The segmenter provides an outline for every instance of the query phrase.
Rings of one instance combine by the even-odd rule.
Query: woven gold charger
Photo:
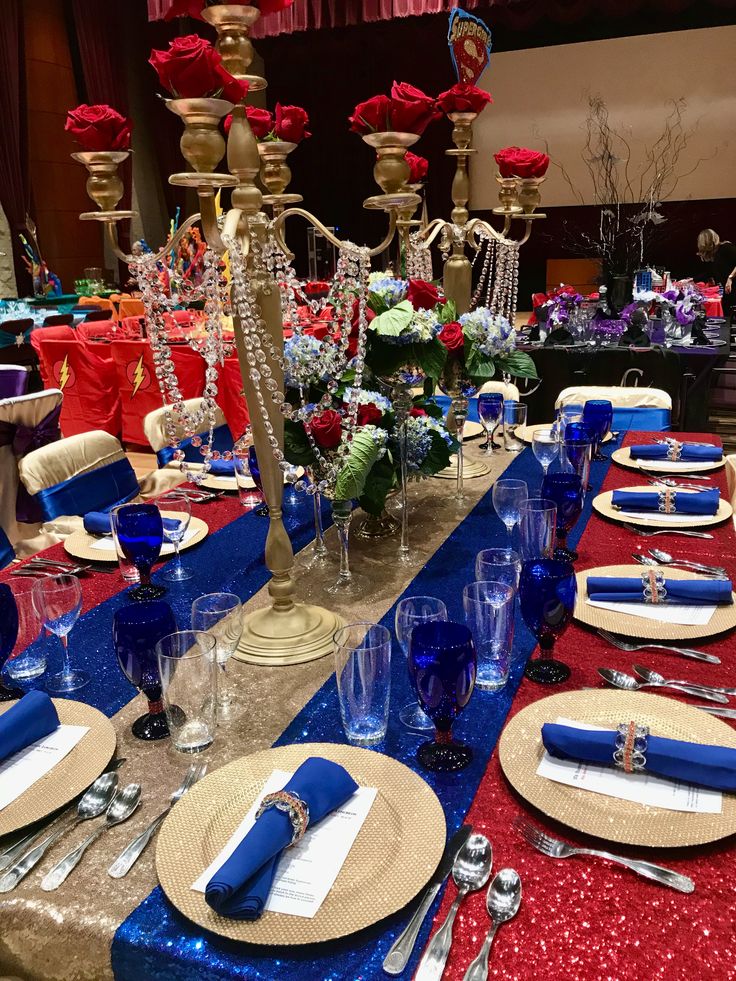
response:
[[[652,847],[676,847],[708,843],[736,833],[736,795],[724,794],[721,814],[695,814],[651,807],[563,785],[537,775],[536,771],[544,751],[541,736],[541,725],[562,718],[614,729],[621,723],[632,720],[649,727],[652,735],[697,743],[736,748],[736,733],[724,722],[674,700],[644,693],[597,691],[580,691],[562,693],[541,699],[520,711],[503,730],[499,745],[499,760],[509,782],[524,799],[548,816],[578,831],[612,841]]]
[[[638,565],[616,565],[589,569],[577,574],[577,597],[574,615],[577,620],[591,627],[642,639],[674,641],[705,638],[733,629],[736,625],[736,604],[718,607],[707,625],[686,625],[666,623],[621,612],[612,612],[587,604],[587,576],[626,577],[640,579],[644,566]],[[698,574],[663,566],[659,568],[668,579],[702,579]]]
[[[11,833],[47,816],[71,801],[100,775],[112,757],[116,744],[115,730],[109,719],[97,710],[83,703],[66,699],[53,699],[61,724],[87,726],[89,730],[67,756],[13,802],[0,811],[0,836]],[[0,714],[9,709],[14,703],[0,704]]]
[[[280,945],[310,944],[342,937],[365,928],[405,906],[427,882],[437,866],[446,843],[444,812],[434,792],[419,776],[399,762],[380,753],[337,744],[315,743],[272,748],[234,761],[203,779],[175,806],[159,833],[156,856],[157,874],[167,897],[182,914],[203,928],[224,937],[257,944]],[[330,892],[313,919],[267,912],[256,922],[242,922],[218,916],[205,902],[204,896],[190,887],[219,853],[259,795],[268,776],[276,769],[293,771],[310,756],[320,756],[343,765],[359,785],[378,788],[378,794]]]
[[[235,476],[218,476],[209,472],[201,482],[200,486],[213,490],[237,491],[238,487]],[[255,488],[255,482],[248,476],[242,477],[242,486],[246,488]],[[299,478],[303,476],[305,471],[300,466],[297,470],[297,475]],[[286,478],[284,482],[286,485]]]
[[[90,547],[99,540],[98,536],[90,535],[83,529],[78,529],[64,540],[65,550],[74,557],[89,561],[104,562],[117,562],[117,556],[115,550],[102,550]],[[200,542],[207,536],[209,529],[205,520],[192,516],[189,527],[194,533],[188,540],[180,545],[180,550],[184,551],[194,546]],[[161,555],[164,559],[174,555],[174,546],[167,543],[162,547]],[[177,512],[161,511],[164,516],[177,517]]]
[[[554,423],[546,423],[531,425],[520,427],[516,430],[516,434],[517,438],[527,443],[531,444],[535,432],[542,430],[548,430],[552,428]],[[613,438],[612,433],[609,432],[604,438],[602,442],[607,443]]]
[[[611,455],[611,459],[618,464],[629,469],[668,473],[688,473],[712,471],[723,467],[725,460],[718,462],[678,462],[666,460],[648,460],[632,459],[629,446],[615,450]]]
[[[696,515],[680,514],[677,521],[668,519],[676,515],[663,517],[656,511],[651,511],[651,516],[643,517],[637,517],[613,507],[612,502],[613,492],[609,491],[598,495],[593,501],[593,508],[601,515],[614,521],[645,527],[680,528],[698,528],[719,524],[732,516],[733,510],[731,504],[724,499],[720,499],[717,513],[713,515]],[[625,491],[656,492],[654,485],[625,487]],[[689,491],[681,491],[682,495]]]

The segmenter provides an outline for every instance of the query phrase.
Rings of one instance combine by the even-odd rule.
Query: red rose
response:
[[[439,339],[449,352],[460,351],[464,346],[464,336],[462,326],[459,322],[455,321],[444,325],[439,335]]]
[[[440,301],[440,294],[438,288],[431,283],[418,279],[410,279],[407,294],[407,298],[415,309],[433,309]]]
[[[428,160],[409,151],[404,158],[410,167],[410,174],[408,183],[413,184],[421,182],[427,176],[428,170]]]
[[[201,12],[206,5],[205,0],[171,0],[163,19],[169,21],[176,17],[189,16],[202,21]]]
[[[164,88],[177,98],[200,98],[220,94],[223,99],[236,103],[242,101],[248,90],[248,82],[236,79],[222,67],[221,56],[208,41],[195,34],[173,39],[167,51],[153,50],[149,61],[156,71]]]
[[[90,105],[83,104],[68,112],[65,128],[82,147],[86,151],[127,151],[130,147],[132,121],[119,113],[108,105]]]
[[[279,12],[288,8],[293,4],[294,0],[258,0],[255,4],[260,9],[262,16],[266,16],[270,14]]]
[[[314,416],[309,425],[309,429],[317,445],[324,449],[334,449],[341,443],[342,427],[342,418],[338,412],[332,409],[327,409],[318,415]]]
[[[246,115],[252,131],[257,140],[263,139],[273,130],[274,124],[273,116],[271,112],[267,110],[251,106],[246,106]],[[230,114],[224,119],[224,130],[226,135],[229,134],[232,123],[232,115]]]
[[[275,122],[275,133],[278,139],[288,142],[299,143],[312,135],[307,129],[309,118],[307,112],[302,108],[295,106],[283,106],[277,102]]]
[[[502,177],[517,177],[522,178],[543,177],[546,173],[550,162],[550,158],[546,154],[526,148],[512,147],[507,147],[498,152],[494,157]]]
[[[394,82],[391,91],[391,105],[390,114],[391,128],[398,132],[406,132],[421,135],[429,123],[438,118],[440,114],[436,111],[434,100],[419,89],[407,83],[400,83]]]
[[[376,425],[381,421],[383,413],[374,403],[367,403],[358,405],[357,422],[358,426],[372,425]]]
[[[413,418],[417,418],[427,416],[428,414],[425,409],[418,407],[413,407],[410,411],[409,415]]]
[[[391,101],[386,95],[377,95],[368,100],[357,105],[349,118],[351,131],[362,135],[374,132],[384,132],[390,128],[389,122],[391,107]]]
[[[437,99],[437,106],[446,114],[457,112],[470,113],[480,113],[488,103],[494,102],[491,95],[475,86],[462,82],[456,84],[450,89],[440,94]]]

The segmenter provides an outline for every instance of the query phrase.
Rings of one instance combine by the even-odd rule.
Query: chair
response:
[[[120,320],[131,317],[139,317],[145,315],[145,307],[142,300],[127,297],[120,299],[118,310]]]
[[[40,516],[23,491],[19,492],[18,461],[26,454],[60,439],[59,418],[63,395],[59,389],[44,391],[0,400],[0,526],[14,545],[23,539],[37,534]]]
[[[75,341],[77,336],[75,330],[66,324],[58,327],[42,327],[32,331],[30,337],[30,343],[36,356],[44,388],[55,388],[58,383],[54,377],[51,364],[45,362],[42,355],[40,341],[43,334],[43,341],[56,340],[66,340]]]
[[[66,314],[56,314],[47,316],[43,322],[43,327],[68,325],[73,327],[74,323],[74,316],[71,312]]]
[[[736,510],[736,454],[730,454],[725,457],[725,470],[727,479],[729,498],[732,505]]]
[[[156,455],[160,467],[179,468],[173,457],[175,451],[170,445],[167,430],[167,414],[171,413],[171,408],[161,407],[147,414],[143,422],[143,426],[146,437]],[[218,409],[216,413],[215,426],[213,430],[213,448],[221,452],[233,450],[233,440],[223,412]],[[175,433],[180,442],[180,447],[184,452],[186,461],[192,463],[202,463],[202,457],[198,447],[192,446],[191,437],[187,437],[176,419]],[[200,410],[203,401],[200,397],[186,401],[184,405],[187,412],[193,414]],[[204,420],[194,433],[208,439],[209,434],[209,420]]]
[[[143,427],[143,420],[147,414],[162,405],[163,399],[157,377],[150,344],[143,340],[114,340],[110,346],[116,372],[116,382],[120,400],[122,416],[122,438],[124,443],[145,446],[148,442]],[[171,357],[179,384],[179,389],[184,400],[202,396],[204,389],[205,364],[200,355],[187,346],[171,348]]]
[[[574,386],[564,389],[557,398],[556,408],[571,403],[583,403],[590,399],[604,399],[610,401],[614,408],[613,428],[659,431],[669,429],[671,424],[672,398],[667,392],[656,388],[617,386]]]
[[[29,368],[26,366],[7,364],[8,365],[0,365],[0,399],[4,399],[24,395],[27,391],[29,376]]]
[[[103,431],[93,431],[75,435],[31,452],[19,462],[19,479],[39,509],[43,520],[42,536],[47,546],[61,540],[83,525],[82,516],[90,511],[109,511],[112,507],[136,499],[139,494],[139,485],[134,471],[119,441],[113,436]]]
[[[144,328],[145,330],[145,318],[142,316],[131,316],[120,319],[120,334],[121,338],[138,339],[145,337]]]
[[[98,310],[94,310],[85,315],[84,322],[87,323],[101,321],[109,321],[111,318],[111,312],[106,309],[102,309]]]
[[[80,307],[93,307],[99,311],[106,311],[108,315],[107,319],[111,319],[118,320],[117,312],[114,304],[110,299],[97,296],[80,297],[79,304]]]
[[[7,320],[0,323],[0,364],[15,364],[35,367],[36,363],[34,352],[29,342],[34,325],[33,319],[27,318],[12,321]]]
[[[520,393],[518,388],[515,384],[508,382],[495,381],[491,380],[483,384],[479,390],[478,394],[489,393],[501,393],[505,401],[520,401]]]
[[[107,319],[90,322],[88,318],[76,328],[76,332],[78,340],[88,342],[100,338],[112,339],[114,337],[118,336],[118,324],[114,321]]]

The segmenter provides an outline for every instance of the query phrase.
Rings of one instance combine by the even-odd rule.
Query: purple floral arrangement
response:
[[[591,321],[590,330],[593,335],[609,339],[620,338],[626,331],[628,324],[625,319],[620,319],[616,320],[597,320]]]
[[[574,293],[564,292],[547,301],[544,305],[548,311],[548,323],[557,326],[568,323],[572,312],[582,304],[584,298],[580,293]]]

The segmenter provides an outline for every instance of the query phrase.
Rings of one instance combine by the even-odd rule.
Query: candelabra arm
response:
[[[418,240],[422,248],[429,248],[435,240],[442,232],[448,224],[444,219],[437,218],[433,220],[423,229],[418,234]]]
[[[200,208],[202,228],[207,246],[215,252],[218,256],[222,256],[227,250],[222,239],[218,223],[218,219],[216,211],[214,191],[210,188],[199,187],[197,191]]]
[[[177,231],[167,242],[156,255],[156,262],[161,260],[168,254],[175,249],[188,230],[200,221],[200,214],[194,214],[185,220]],[[129,265],[135,257],[124,252],[120,247],[117,232],[117,221],[105,221],[105,236],[108,243],[115,256],[123,262]]]
[[[529,239],[531,235],[533,219],[525,219],[525,232],[521,239],[516,240],[507,238],[511,223],[511,216],[506,218],[503,231],[500,232],[483,219],[476,218],[471,220],[467,226],[468,230],[469,240],[472,246],[477,249],[477,231],[482,230],[485,234],[485,238],[492,238],[499,242],[505,242],[512,241],[519,247],[523,246]],[[523,219],[524,216],[515,215],[514,217]]]
[[[304,209],[300,208],[290,208],[280,214],[272,223],[272,232],[279,247],[287,258],[293,259],[293,255],[286,244],[282,231],[285,221],[290,217],[296,215],[304,218],[338,249],[342,249],[345,243],[330,232],[328,228],[313,215]],[[369,251],[370,257],[376,257],[385,251],[391,243],[396,233],[397,221],[397,211],[393,208],[390,212],[388,231],[383,241],[377,246]]]

